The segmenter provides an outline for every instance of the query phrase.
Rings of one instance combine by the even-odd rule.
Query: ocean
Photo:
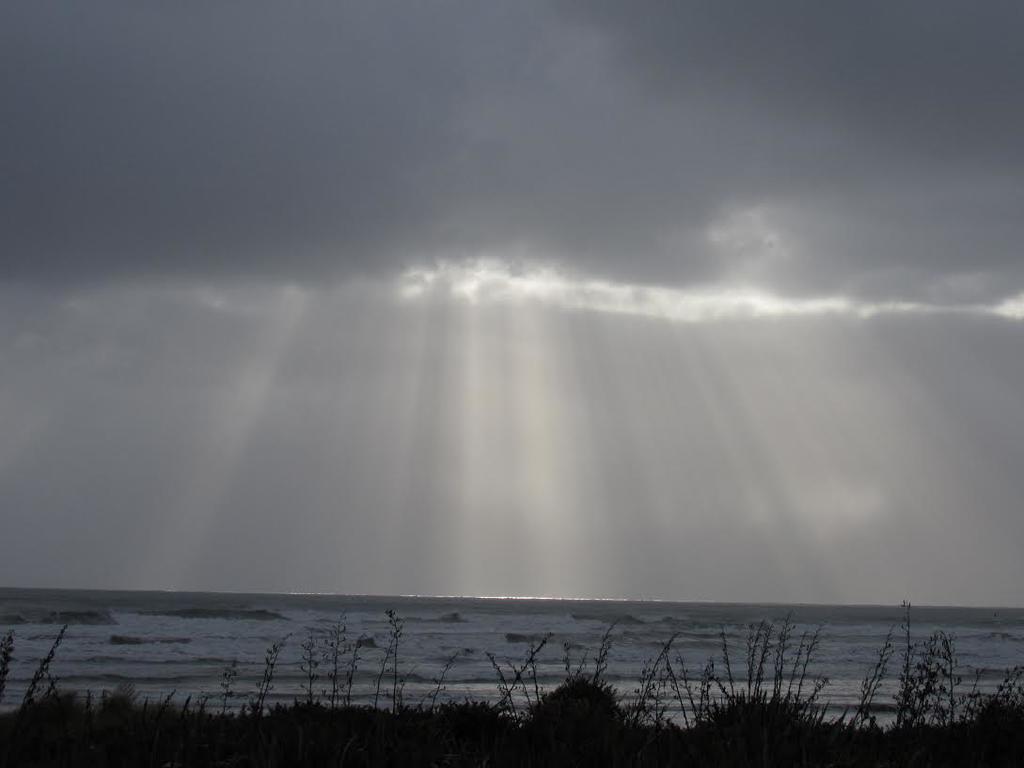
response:
[[[268,701],[288,702],[303,695],[302,645],[311,631],[319,644],[340,617],[352,642],[361,639],[351,698],[358,703],[371,702],[389,638],[388,608],[404,623],[398,651],[398,674],[404,681],[403,702],[413,706],[432,696],[445,663],[455,656],[437,700],[498,700],[497,676],[488,653],[502,666],[522,662],[528,650],[548,633],[552,636],[537,658],[538,683],[549,690],[564,679],[566,648],[575,665],[587,652],[593,657],[607,628],[614,623],[606,677],[627,699],[637,686],[643,668],[674,635],[673,660],[678,652],[694,677],[710,655],[720,656],[723,631],[730,648],[735,677],[745,679],[746,638],[751,623],[792,619],[795,645],[801,633],[821,628],[821,642],[807,672],[830,679],[820,698],[834,713],[856,705],[862,679],[875,662],[888,630],[895,627],[898,652],[903,611],[900,606],[779,605],[548,599],[101,591],[0,588],[0,632],[15,631],[15,653],[2,708],[17,706],[40,658],[46,654],[62,624],[69,625],[51,670],[61,688],[96,695],[130,685],[139,699],[220,697],[223,670],[235,662],[233,707],[247,701],[263,674],[265,652],[272,643],[284,640]],[[965,692],[977,677],[980,690],[993,690],[1009,667],[1024,662],[1024,609],[932,607],[912,608],[912,638],[922,641],[937,628],[953,635]],[[877,701],[882,719],[891,702],[900,660],[897,652]],[[323,663],[315,685],[317,692],[329,687]]]

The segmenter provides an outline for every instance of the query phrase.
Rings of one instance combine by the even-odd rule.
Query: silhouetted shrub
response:
[[[753,624],[746,640],[745,665],[740,667],[723,631],[721,653],[692,675],[669,639],[644,667],[633,697],[621,698],[604,678],[614,626],[606,632],[596,655],[573,661],[566,645],[564,682],[548,692],[539,688],[536,664],[548,637],[533,644],[522,661],[500,663],[491,656],[498,679],[499,702],[438,703],[436,694],[417,706],[402,706],[398,645],[402,622],[392,615],[392,636],[379,675],[389,707],[352,706],[349,698],[358,642],[345,642],[341,623],[326,645],[327,680],[334,681],[324,704],[312,695],[308,676],[304,698],[288,706],[267,706],[281,644],[269,648],[257,694],[238,712],[232,712],[234,666],[226,671],[211,713],[205,699],[176,706],[169,699],[140,701],[129,685],[97,699],[60,692],[50,670],[63,633],[38,665],[19,709],[0,715],[0,766],[129,766],[412,765],[416,766],[609,765],[777,766],[786,765],[874,766],[1012,766],[1024,764],[1024,667],[1011,669],[994,693],[960,692],[954,639],[940,632],[917,644],[910,638],[908,606],[894,724],[882,729],[874,719],[871,706],[894,651],[891,632],[863,683],[860,705],[850,716],[827,717],[818,697],[828,681],[810,672],[821,631],[806,632],[794,642],[791,622]],[[0,649],[4,670],[10,666],[14,637],[5,634]],[[318,648],[310,634],[302,659],[307,676]],[[673,700],[686,728],[666,716]],[[453,656],[435,682],[439,692]],[[353,654],[345,674],[342,652]]]

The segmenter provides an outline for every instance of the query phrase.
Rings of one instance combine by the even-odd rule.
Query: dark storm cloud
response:
[[[260,277],[307,280],[392,271],[427,259],[491,254],[549,259],[585,273],[638,282],[681,283],[747,277],[779,290],[974,301],[1016,293],[1023,283],[1017,224],[1024,212],[1024,64],[1020,45],[1024,12],[1014,3],[862,3],[842,5],[790,1],[778,3],[518,4],[464,3],[228,4],[8,3],[0,13],[0,83],[3,141],[0,145],[0,276],[30,282],[138,277]],[[739,247],[710,243],[707,234],[754,210],[762,228],[737,236]]]
[[[726,174],[739,174],[718,202],[780,202],[813,257],[798,266],[814,279],[838,276],[873,291],[907,290],[907,278],[921,280],[1005,271],[1020,279],[1021,248],[1016,225],[1024,208],[1024,104],[1018,96],[1024,83],[1024,50],[1015,42],[1024,28],[1024,8],[1013,2],[974,4],[960,2],[824,4],[800,0],[777,3],[655,3],[635,14],[623,3],[574,3],[576,15],[602,30],[639,82],[651,87],[651,96],[691,105],[696,112],[710,95],[726,133],[708,144],[730,147],[718,155]]]

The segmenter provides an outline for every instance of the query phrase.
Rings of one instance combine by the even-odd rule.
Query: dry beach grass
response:
[[[983,693],[959,677],[954,638],[940,631],[921,641],[912,639],[909,607],[902,627],[892,629],[864,677],[857,708],[830,716],[821,700],[829,680],[811,674],[811,662],[822,638],[821,629],[795,635],[790,621],[751,625],[743,648],[731,647],[723,631],[720,652],[693,670],[669,637],[644,667],[633,691],[623,695],[604,678],[615,627],[608,627],[598,648],[574,659],[569,646],[563,648],[564,681],[546,692],[538,682],[537,659],[549,650],[550,635],[534,642],[520,661],[506,662],[491,656],[498,694],[497,702],[445,702],[440,698],[455,656],[438,672],[432,692],[418,702],[406,702],[400,652],[404,622],[389,611],[390,641],[376,653],[374,707],[352,704],[352,680],[362,659],[359,638],[348,637],[343,618],[324,633],[308,633],[301,642],[304,691],[291,705],[268,705],[283,641],[270,645],[257,689],[244,697],[234,690],[235,665],[225,668],[217,697],[139,701],[129,687],[96,697],[63,691],[52,669],[63,639],[63,629],[37,667],[19,705],[0,717],[0,765],[191,766],[352,765],[669,765],[718,766],[1018,765],[1024,763],[1024,667],[1010,669],[995,692]],[[17,638],[9,631],[0,641],[0,699],[4,694]],[[896,683],[889,721],[879,724],[881,683],[893,673]]]

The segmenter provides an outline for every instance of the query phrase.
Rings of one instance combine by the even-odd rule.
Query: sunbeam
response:
[[[222,513],[221,504],[231,484],[235,482],[240,460],[256,423],[264,414],[276,384],[281,360],[301,324],[308,307],[306,294],[299,289],[287,287],[278,291],[264,304],[258,303],[259,321],[263,328],[255,349],[244,351],[235,377],[211,402],[204,433],[192,458],[194,463],[185,476],[180,498],[172,507],[172,513],[162,518],[160,532],[154,532],[154,548],[147,562],[148,571],[144,576],[148,583],[167,583],[182,587],[185,578],[206,555],[210,541],[209,530],[216,516]],[[230,297],[217,298],[213,305],[216,310],[231,311]]]

